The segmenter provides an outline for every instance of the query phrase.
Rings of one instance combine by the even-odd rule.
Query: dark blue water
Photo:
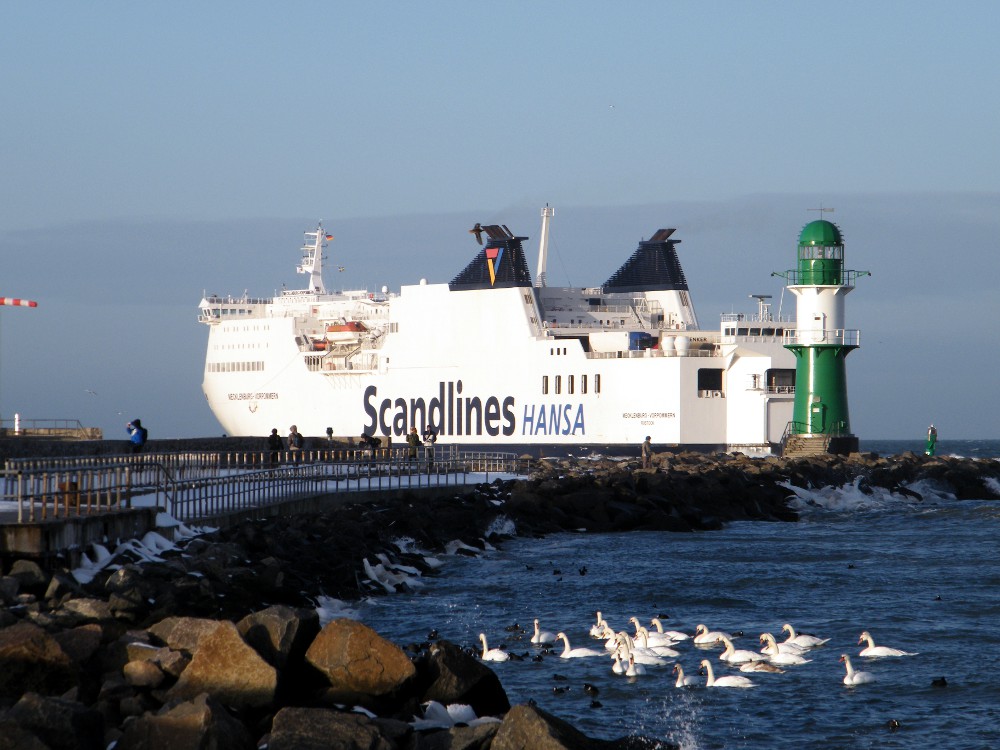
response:
[[[751,674],[752,689],[676,689],[671,667],[650,667],[645,676],[630,679],[613,675],[609,657],[562,660],[556,656],[492,664],[513,704],[531,700],[590,735],[607,739],[635,733],[672,741],[686,748],[1000,748],[1000,500],[957,501],[929,486],[916,486],[923,502],[884,493],[868,496],[851,487],[802,493],[800,523],[738,523],[712,533],[561,534],[541,540],[514,539],[479,558],[448,557],[441,573],[414,595],[397,595],[363,604],[356,614],[382,635],[398,643],[424,640],[431,629],[459,645],[478,646],[477,634],[485,632],[491,644],[516,653],[537,653],[530,643],[504,630],[516,622],[529,631],[536,616],[546,630],[567,632],[573,646],[604,647],[587,635],[598,609],[615,630],[632,630],[627,618],[634,615],[647,625],[652,617],[666,614],[665,626],[691,633],[698,622],[726,632],[742,631],[735,647],[756,650],[760,633],[773,632],[781,641],[784,622],[832,640],[809,654],[810,663],[786,668],[785,674]],[[720,650],[681,645],[678,660],[689,675],[697,675],[699,660],[710,658],[717,676],[737,672],[717,659]],[[878,643],[918,653],[914,656],[871,660],[859,656],[858,635],[868,629]],[[852,688],[844,686],[840,653],[851,654],[855,668],[873,672],[877,682]],[[592,707],[583,683],[597,685],[601,707]],[[990,440],[992,455],[1000,455],[1000,442]],[[944,676],[948,687],[931,686]],[[955,453],[970,455],[968,444]],[[552,687],[570,687],[557,695]]]

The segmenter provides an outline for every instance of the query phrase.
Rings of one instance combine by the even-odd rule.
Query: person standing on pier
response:
[[[646,436],[644,441],[641,446],[642,468],[647,469],[651,467],[652,455],[651,436]]]
[[[411,460],[416,460],[418,456],[418,448],[421,442],[420,436],[417,432],[417,428],[415,426],[410,429],[406,439],[408,447],[408,458]]]
[[[142,426],[140,419],[135,419],[127,424],[126,429],[130,436],[131,448],[133,454],[137,454],[141,452],[147,441],[148,435],[147,429]]]
[[[293,424],[290,428],[290,431],[288,437],[288,449],[292,456],[293,462],[299,462],[303,448],[304,442],[303,436],[297,431],[297,426]]]
[[[437,439],[436,432],[433,426],[428,422],[423,433],[422,437],[425,448],[425,457],[429,467],[433,465],[434,461],[434,445]]]
[[[267,445],[269,453],[269,461],[272,466],[276,465],[278,462],[279,455],[284,448],[282,440],[276,428],[273,428],[267,439]]]

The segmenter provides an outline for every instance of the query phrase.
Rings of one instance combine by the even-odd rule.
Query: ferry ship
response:
[[[780,442],[794,412],[796,362],[784,345],[795,324],[772,315],[770,295],[756,295],[757,309],[746,314],[722,314],[719,328],[701,329],[680,261],[675,229],[660,229],[638,247],[602,285],[584,288],[548,286],[546,282],[547,248],[552,207],[543,208],[535,279],[531,276],[523,238],[502,225],[476,225],[469,233],[476,254],[449,283],[416,283],[399,289],[328,291],[323,279],[324,252],[333,238],[321,226],[306,232],[298,273],[308,276],[308,286],[267,298],[206,296],[201,300],[199,318],[209,329],[203,388],[208,404],[228,435],[261,435],[296,424],[304,435],[349,437],[376,436],[385,444],[401,444],[412,426],[420,433],[430,424],[442,445],[542,453],[635,452],[648,435],[654,447],[769,453]]]

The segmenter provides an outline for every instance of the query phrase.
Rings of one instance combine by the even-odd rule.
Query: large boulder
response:
[[[64,693],[77,685],[79,681],[78,668],[56,639],[34,624],[22,622],[0,630],[0,698],[18,698],[26,692],[31,691],[48,695]]]
[[[282,605],[276,605],[247,616],[237,624],[238,630],[246,642],[251,646],[270,664],[280,670],[285,669],[290,663],[303,657],[308,647],[320,631],[318,615],[315,610],[297,609]]]
[[[430,649],[417,663],[422,689],[421,701],[436,701],[444,705],[456,703],[468,705],[474,710],[477,716],[499,716],[510,710],[510,703],[497,675],[481,662],[451,642],[440,640],[431,645]]]
[[[277,684],[277,672],[261,658],[259,654],[243,641],[233,623],[226,621],[217,624],[214,631],[202,637],[190,663],[180,676],[177,682],[168,692],[170,699],[190,700],[203,692],[227,705],[240,708],[269,706],[273,702]]]
[[[200,750],[210,748],[214,750],[252,750],[257,745],[243,724],[231,716],[219,702],[204,693],[191,700],[174,705],[166,706],[156,714],[146,714],[127,724],[114,750],[159,750],[169,748],[173,750]]]
[[[637,736],[608,741],[588,737],[564,721],[533,706],[519,705],[512,708],[499,726],[489,750],[640,750],[677,750],[677,746],[665,742]]]
[[[330,709],[289,707],[281,710],[275,715],[267,750],[395,750],[399,746],[386,736],[379,723],[361,714],[348,714]]]
[[[215,620],[205,618],[185,617],[168,617],[148,628],[148,632],[172,649],[184,651],[193,654],[197,649],[201,638],[215,631],[219,623]]]
[[[307,662],[321,673],[330,686],[327,695],[331,700],[347,702],[361,702],[367,697],[379,698],[396,694],[406,682],[415,676],[415,667],[399,647],[381,637],[369,627],[350,619],[339,619],[328,623],[313,641],[306,653]]]
[[[100,713],[77,702],[53,697],[48,697],[28,692],[7,713],[6,718],[32,733],[53,750],[101,750],[104,746],[104,723]]]

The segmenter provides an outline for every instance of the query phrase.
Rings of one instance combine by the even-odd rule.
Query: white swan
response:
[[[779,653],[793,654],[800,656],[808,649],[785,642],[777,643],[773,635],[769,633],[762,633],[759,640],[763,645],[760,650],[762,654],[773,655]]]
[[[846,669],[846,675],[843,679],[844,684],[850,686],[873,682],[876,680],[872,673],[863,671],[855,671],[851,663],[850,658],[847,654],[841,654],[840,661],[845,663]]]
[[[715,678],[710,660],[703,660],[699,663],[707,672],[706,687],[753,687],[754,683],[746,677],[735,675],[727,675],[717,678]]]
[[[536,618],[534,621],[534,634],[531,639],[531,644],[538,644],[542,645],[555,643],[557,639],[555,634],[548,631],[540,631],[540,621]]]
[[[666,659],[647,649],[637,647],[628,634],[621,631],[618,635],[619,648],[623,651],[623,660],[631,655],[635,657],[635,662],[651,666],[665,666],[668,662]]]
[[[618,634],[605,625],[602,635],[600,637],[605,639],[605,649],[610,652],[615,651],[618,647]]]
[[[729,634],[718,631],[710,631],[705,624],[697,624],[693,643],[697,645],[715,645],[723,636],[730,637]]]
[[[621,650],[616,650],[613,654],[613,661],[612,670],[615,675],[624,675],[627,667],[621,660]]]
[[[823,645],[829,641],[829,638],[820,638],[811,634],[805,633],[797,633],[791,624],[786,623],[782,627],[782,631],[787,631],[789,635],[785,640],[784,643],[793,645],[808,649]]]
[[[564,641],[564,649],[559,655],[562,659],[573,658],[577,658],[595,656],[604,656],[605,654],[589,648],[580,648],[572,649],[568,638],[564,632],[557,633],[557,639]]]
[[[780,650],[779,646],[771,633],[762,633],[759,640],[766,645],[760,651],[767,655],[769,661],[774,664],[781,665],[797,665],[809,663],[811,660],[805,658],[798,653],[793,653],[789,651]]]
[[[629,620],[635,627],[636,632],[633,637],[636,641],[640,641],[640,633],[645,630],[648,647],[661,646],[671,647],[676,641],[661,632],[651,632],[642,626],[637,618],[633,616]]]
[[[490,649],[488,647],[486,637],[484,633],[480,633],[479,637],[482,643],[482,647],[483,649],[481,657],[483,661],[504,662],[510,659],[510,655],[506,652],[498,648]]]
[[[650,643],[649,638],[650,634],[646,628],[640,626],[635,641],[636,649],[648,651],[658,656],[665,657],[678,657],[680,653],[668,645]]]
[[[679,688],[693,686],[698,684],[698,679],[692,676],[685,676],[682,666],[678,662],[674,666],[674,672],[677,676],[674,686]]]
[[[721,640],[725,645],[725,649],[719,657],[723,661],[733,665],[739,665],[749,662],[762,661],[766,661],[767,657],[763,654],[747,650],[740,649],[740,650],[735,649],[732,642],[729,638],[722,636]]]
[[[630,677],[638,676],[646,674],[646,668],[641,664],[636,663],[634,654],[629,655],[628,665],[625,674]]]
[[[675,630],[664,630],[661,620],[658,618],[653,618],[651,621],[651,625],[655,628],[658,633],[661,633],[669,637],[675,641],[681,641],[691,639],[688,634]]]
[[[918,655],[915,653],[907,652],[899,649],[875,645],[872,637],[868,631],[863,631],[860,636],[858,642],[859,645],[864,642],[868,644],[866,648],[862,649],[859,653],[860,656],[873,657],[884,657],[897,656]]]
[[[590,627],[590,636],[596,638],[603,638],[602,634],[603,629],[608,626],[602,616],[602,612],[598,610],[596,613],[596,623]]]

